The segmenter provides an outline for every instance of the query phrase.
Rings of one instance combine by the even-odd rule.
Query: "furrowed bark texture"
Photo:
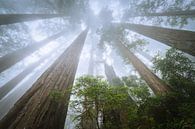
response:
[[[9,68],[15,64],[31,54],[40,48],[49,43],[53,40],[54,40],[58,38],[64,34],[65,30],[61,32],[47,38],[39,42],[30,44],[25,47],[21,49],[19,49],[0,58],[0,73]]]
[[[170,91],[170,89],[168,85],[164,84],[160,78],[159,78],[147,68],[147,66],[142,62],[130,51],[129,50],[124,44],[120,43],[116,44],[118,45],[120,50],[122,54],[128,58],[129,62],[133,63],[131,64],[133,65],[140,75],[146,82],[150,87],[155,94],[160,94],[165,93]]]
[[[123,27],[135,32],[136,32],[143,35],[151,38],[167,45],[178,49],[191,55],[195,56],[195,32],[191,31],[181,30],[171,29],[159,27],[143,25],[139,24],[135,24],[125,23],[121,25],[123,26]]]
[[[48,68],[42,75],[33,85],[19,100],[3,119],[0,122],[0,128],[3,129],[60,129],[64,128],[65,119],[67,114],[68,104],[70,96],[70,90],[73,84],[74,79],[77,67],[79,61],[79,57],[88,31],[86,30],[81,33],[59,58],[55,61],[53,65]]]
[[[43,19],[46,19],[58,17],[63,17],[66,15],[60,14],[0,14],[0,25],[4,25],[18,23],[20,22],[31,21]]]

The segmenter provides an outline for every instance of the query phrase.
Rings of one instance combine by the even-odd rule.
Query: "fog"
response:
[[[130,17],[132,16],[144,12],[143,6],[136,8],[137,5],[145,0],[120,0],[80,0],[76,1],[66,0],[47,0],[43,1],[37,0],[0,0],[0,14],[64,14],[64,17],[56,17],[54,18],[30,21],[6,25],[0,25],[0,57],[1,57],[20,49],[30,44],[36,43],[63,30],[67,31],[60,37],[34,52],[8,69],[0,73],[0,87],[1,87],[16,76],[23,71],[30,65],[38,61],[44,55],[48,54],[48,57],[29,74],[24,78],[7,94],[0,100],[0,119],[4,117],[9,110],[14,104],[32,85],[44,72],[60,55],[84,29],[89,28],[89,32],[85,41],[84,47],[80,56],[79,63],[76,74],[76,78],[90,73],[89,66],[90,68],[90,61],[92,50],[93,52],[93,75],[106,77],[104,69],[104,62],[113,67],[118,77],[133,75],[140,77],[139,74],[131,64],[126,62],[124,58],[119,54],[115,46],[110,42],[101,40],[101,35],[104,29],[108,29],[111,24],[120,23],[127,23],[138,24],[184,30],[195,31],[195,22],[194,18],[188,17],[169,17],[165,16],[161,17]],[[133,40],[141,39],[147,42],[145,45],[137,49],[132,50],[139,59],[152,71],[153,69],[153,63],[151,59],[158,55],[165,56],[166,51],[171,48],[171,47],[163,43],[130,30],[126,30],[127,35],[126,36],[130,45]],[[184,0],[178,5],[173,2],[175,1],[165,0],[158,7],[148,8],[149,12],[163,12],[167,10],[174,10],[174,8],[179,10],[194,9],[195,7],[193,0]],[[70,118],[72,114],[71,109],[69,109],[66,127],[66,129],[74,129],[74,123]],[[191,55],[184,53],[194,62],[195,58]],[[106,43],[101,49],[101,44]],[[117,38],[113,36],[111,39]],[[161,78],[160,74],[157,75]]]

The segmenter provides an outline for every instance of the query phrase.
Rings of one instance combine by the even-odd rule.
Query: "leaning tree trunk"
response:
[[[191,31],[181,30],[171,29],[159,27],[143,25],[139,24],[137,24],[123,23],[124,24],[118,24],[123,26],[123,27],[133,31],[139,33],[143,35],[151,38],[163,43],[172,47],[174,47],[178,49],[194,56],[195,56],[195,32]]]
[[[34,52],[45,45],[58,38],[64,34],[65,30],[61,32],[51,36],[43,40],[36,43],[32,43],[23,48],[17,50],[2,57],[0,57],[0,73],[7,69],[13,65],[20,61]]]
[[[120,43],[117,44],[122,54],[128,58],[128,59],[136,69],[139,73],[140,75],[146,82],[150,87],[155,94],[160,94],[165,93],[170,91],[170,90],[169,86],[162,82],[163,81],[159,78],[148,69],[146,65],[142,62],[130,51],[129,50],[124,44]]]
[[[25,129],[23,128],[30,129],[63,129],[64,127],[65,119],[67,114],[67,110],[70,96],[70,90],[73,84],[74,79],[79,60],[79,56],[83,47],[84,42],[88,31],[84,30],[74,41],[59,58],[55,61],[53,65],[47,70],[43,74],[23,96],[18,100],[14,106],[8,113],[0,122],[0,128],[3,129]]]
[[[134,17],[145,16],[147,17],[152,16],[187,16],[188,17],[195,16],[195,10],[188,10],[184,11],[169,11],[165,12],[153,13],[139,14],[134,15],[130,15],[130,17]]]
[[[15,77],[2,86],[0,88],[0,100],[13,89],[29,74],[38,66],[42,63],[55,51],[57,50],[52,50],[52,52],[47,53],[49,54],[44,55],[36,62],[31,64],[20,73]]]
[[[66,15],[60,14],[0,14],[0,25],[4,25],[16,23],[28,21],[40,20],[41,19],[46,19],[58,17],[63,17]]]

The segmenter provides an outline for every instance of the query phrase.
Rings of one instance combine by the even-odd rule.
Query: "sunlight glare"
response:
[[[89,3],[89,5],[91,9],[95,15],[98,15],[101,10],[101,8],[99,6],[98,1],[90,0]]]

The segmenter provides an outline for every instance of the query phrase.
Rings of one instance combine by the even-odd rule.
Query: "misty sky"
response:
[[[67,31],[62,37],[52,42],[43,48],[29,56],[6,71],[0,74],[0,87],[21,72],[30,64],[37,61],[41,56],[50,52],[56,48],[62,45],[58,51],[53,54],[51,54],[47,61],[44,62],[38,67],[30,74],[11,92],[0,101],[0,119],[5,114],[14,103],[31,85],[51,64],[71,43],[75,38],[87,25],[84,20],[79,24],[72,27],[69,22],[60,18],[54,18],[45,20],[33,21],[22,23],[18,23],[13,25],[3,26],[0,31],[4,31],[7,30],[6,33],[22,38],[26,41],[23,44],[22,40],[20,43],[24,45],[39,41],[60,31],[66,29]],[[88,69],[90,56],[90,51],[93,44],[95,49],[94,52],[95,53],[94,58],[95,62],[94,75],[100,75],[105,76],[104,71],[103,63],[101,63],[102,60],[106,60],[108,64],[113,66],[117,75],[121,77],[123,76],[127,76],[131,74],[137,74],[134,70],[130,64],[126,64],[123,60],[116,52],[111,46],[107,46],[107,48],[102,57],[100,53],[102,52],[98,49],[98,45],[100,38],[93,30],[90,30],[87,37],[80,59],[79,65],[77,71],[76,77],[78,77],[88,73]],[[46,10],[47,6],[42,4],[41,0],[38,6],[33,6],[39,0],[0,0],[0,14],[13,13],[53,13],[57,13],[51,10]],[[117,0],[89,0],[89,6],[94,16],[98,16],[102,9],[107,8],[112,11],[113,22],[123,22],[122,18],[124,10],[130,7],[129,0],[121,0],[121,3]],[[136,34],[139,37],[145,39],[149,42],[144,48],[144,52],[153,57],[158,53],[163,56],[168,48],[169,49],[170,47],[152,39]],[[153,25],[152,21],[144,20],[139,20],[142,18],[136,18],[132,19],[130,18],[124,22],[141,24],[149,25]],[[188,19],[188,24],[181,29],[195,31],[195,21],[191,19]],[[152,68],[152,61],[147,59],[137,52],[136,55],[150,68]],[[180,29],[179,27],[172,27],[164,23],[155,26],[160,26],[170,28]],[[25,26],[28,33],[22,30],[22,26]],[[0,47],[2,47],[3,41],[7,41],[4,38],[1,42]],[[0,54],[2,56],[8,53],[4,52]],[[18,30],[14,30],[15,27],[21,28]],[[134,34],[136,33],[130,31],[129,33]],[[94,26],[96,26],[96,22],[93,22]],[[189,0],[185,1],[188,2]]]

